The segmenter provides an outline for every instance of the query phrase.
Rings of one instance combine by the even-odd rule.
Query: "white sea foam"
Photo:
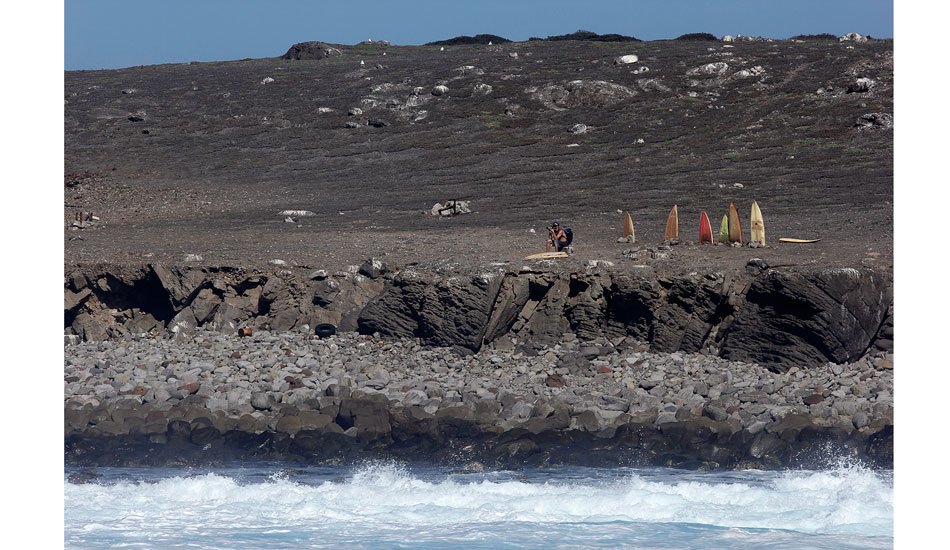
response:
[[[147,546],[173,546],[172,541],[253,534],[246,547],[254,547],[256,537],[297,537],[345,542],[345,533],[378,533],[398,539],[398,533],[450,533],[474,537],[509,536],[512,524],[524,539],[562,531],[559,537],[579,536],[594,529],[597,536],[629,542],[631,526],[647,548],[650,537],[670,537],[670,528],[682,535],[697,536],[698,529],[729,547],[741,548],[752,539],[765,547],[770,540],[785,548],[789,543],[787,531],[810,537],[833,536],[829,547],[847,547],[849,536],[870,537],[890,545],[893,534],[893,491],[890,479],[859,467],[843,467],[832,471],[711,473],[683,472],[674,474],[632,470],[608,476],[568,476],[530,482],[490,473],[471,476],[448,476],[427,480],[395,464],[363,467],[345,481],[329,481],[308,485],[277,475],[252,484],[217,474],[167,478],[154,483],[66,484],[65,495],[67,537],[122,535]]]

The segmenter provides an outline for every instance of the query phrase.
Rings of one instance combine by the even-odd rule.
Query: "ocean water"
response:
[[[245,464],[211,469],[150,468],[98,468],[95,483],[64,483],[65,548],[204,549],[285,549],[310,548],[399,549],[562,549],[573,548],[686,549],[872,549],[893,547],[893,472],[872,471],[852,464],[821,471],[758,471],[700,472],[661,468],[624,468],[602,469],[571,467],[514,471],[459,472],[442,467],[379,463],[348,467],[315,467],[270,463]],[[65,477],[79,469],[67,466]]]

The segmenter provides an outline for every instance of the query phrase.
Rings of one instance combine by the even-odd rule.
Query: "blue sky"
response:
[[[329,2],[274,2],[239,0],[170,0],[146,2],[129,0],[66,0],[64,7],[65,70],[113,68],[194,61],[217,61],[281,56],[293,43],[310,40],[351,45],[366,39],[387,40],[394,44],[413,45],[464,35],[491,33],[518,41],[581,30],[637,36],[645,40],[673,38],[690,32],[708,32],[716,35],[737,34],[784,38],[799,34],[858,32],[880,38],[893,38],[893,0],[648,0],[644,1],[486,0],[471,2],[448,0]]]

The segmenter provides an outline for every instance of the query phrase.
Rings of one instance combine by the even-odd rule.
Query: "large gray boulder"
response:
[[[159,264],[149,265],[151,275],[157,282],[167,295],[169,303],[176,312],[190,301],[202,283],[204,278],[200,271],[174,266],[169,268]]]
[[[308,41],[295,44],[282,56],[283,59],[306,60],[316,60],[343,55],[340,50],[322,42],[314,41]]]
[[[613,105],[630,99],[637,95],[636,91],[622,85],[610,82],[597,80],[574,80],[563,85],[557,84],[550,84],[539,89],[531,88],[527,90],[532,99],[539,101],[549,109],[562,110],[579,107],[603,107]]]

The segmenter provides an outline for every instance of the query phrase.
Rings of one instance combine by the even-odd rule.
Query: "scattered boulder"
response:
[[[629,54],[615,58],[614,63],[617,64],[630,64],[638,62],[639,59],[637,55]]]
[[[672,92],[672,89],[664,84],[660,80],[653,78],[647,79],[637,79],[637,85],[643,92],[658,91],[668,93]]]
[[[610,106],[635,97],[637,92],[619,84],[597,80],[573,80],[564,85],[552,84],[539,89],[533,87],[526,90],[532,97],[550,109],[561,110],[578,107],[587,107]]]
[[[733,78],[739,79],[743,79],[762,75],[766,72],[762,66],[755,66],[748,69],[743,69],[733,74]]]
[[[445,94],[449,91],[448,87],[444,85],[437,85],[431,90],[432,95],[437,96],[441,96]]]
[[[864,77],[858,79],[847,88],[847,93],[865,93],[871,90],[875,83],[872,79]]]
[[[839,42],[852,41],[858,43],[864,43],[868,41],[869,37],[856,33],[846,33],[838,38]]]
[[[727,35],[723,36],[722,41],[727,42],[740,42],[769,41],[773,41],[770,39],[764,38],[760,36],[758,37],[745,36],[740,34],[735,36]]]
[[[381,260],[377,258],[370,258],[361,265],[358,272],[372,279],[376,279],[378,278],[387,272],[386,264]]]
[[[893,126],[893,116],[887,113],[867,113],[859,117],[855,123],[855,127],[862,129],[891,129]]]
[[[572,126],[567,130],[571,133],[578,134],[582,134],[588,132],[588,126],[584,124],[579,123]]]
[[[728,64],[724,62],[715,62],[707,64],[688,70],[686,73],[687,76],[722,76],[728,69]]]
[[[283,59],[304,60],[317,60],[335,56],[342,56],[342,51],[325,43],[316,41],[310,41],[294,44],[282,57]]]

